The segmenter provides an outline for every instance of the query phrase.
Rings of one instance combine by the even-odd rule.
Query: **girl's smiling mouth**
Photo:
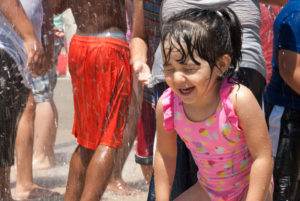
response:
[[[196,87],[189,87],[187,88],[182,88],[178,90],[182,96],[183,95],[186,96],[192,93],[195,88]]]

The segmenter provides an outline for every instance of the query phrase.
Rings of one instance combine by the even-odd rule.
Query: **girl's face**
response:
[[[195,64],[191,58],[186,58],[185,64],[181,64],[177,61],[183,56],[177,51],[173,48],[168,64],[164,66],[164,71],[165,79],[167,83],[172,89],[181,99],[185,104],[194,104],[202,100],[209,95],[212,94],[212,89],[216,88],[218,82],[217,79],[222,73],[218,68],[214,67],[212,74],[211,69],[208,62],[202,59],[198,56],[194,54],[194,58],[201,64]],[[168,49],[167,44],[165,44],[166,52]]]

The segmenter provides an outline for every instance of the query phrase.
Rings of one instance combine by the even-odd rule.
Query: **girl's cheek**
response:
[[[172,73],[168,72],[164,72],[165,80],[172,80]]]
[[[166,83],[169,85],[171,82],[171,80],[167,78],[165,78]]]
[[[168,76],[165,76],[165,80],[168,85],[171,86],[173,81],[172,82],[172,77]]]

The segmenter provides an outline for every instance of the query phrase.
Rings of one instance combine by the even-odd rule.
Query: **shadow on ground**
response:
[[[69,166],[70,160],[72,156],[72,153],[64,152],[58,152],[60,153],[55,153],[56,161],[56,163],[55,168],[61,167],[63,166],[67,166],[65,165]]]
[[[34,178],[34,183],[42,187],[49,189],[53,189],[63,187],[67,186],[66,185],[66,178],[62,178],[61,176],[50,176],[48,177],[42,177]],[[14,188],[15,188],[16,183],[15,182],[11,182],[11,187]]]
[[[36,199],[24,200],[21,201],[64,201],[64,199],[65,195],[58,195],[60,196],[56,196],[52,197],[54,196],[50,197],[41,197]]]
[[[148,192],[149,186],[145,181],[146,180],[137,180],[139,181],[131,182],[127,182],[129,185],[133,187],[141,190],[142,191]]]

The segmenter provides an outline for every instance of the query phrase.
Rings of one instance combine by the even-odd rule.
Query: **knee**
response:
[[[100,163],[104,162],[105,163],[108,165],[111,165],[113,167],[115,163],[117,153],[117,149],[112,147],[107,146],[99,145],[95,153],[95,158],[97,158],[97,161]]]
[[[35,114],[36,104],[33,97],[32,93],[29,94],[31,95],[29,95],[25,110],[24,109],[24,114],[22,115],[26,115],[28,118],[33,119]]]

